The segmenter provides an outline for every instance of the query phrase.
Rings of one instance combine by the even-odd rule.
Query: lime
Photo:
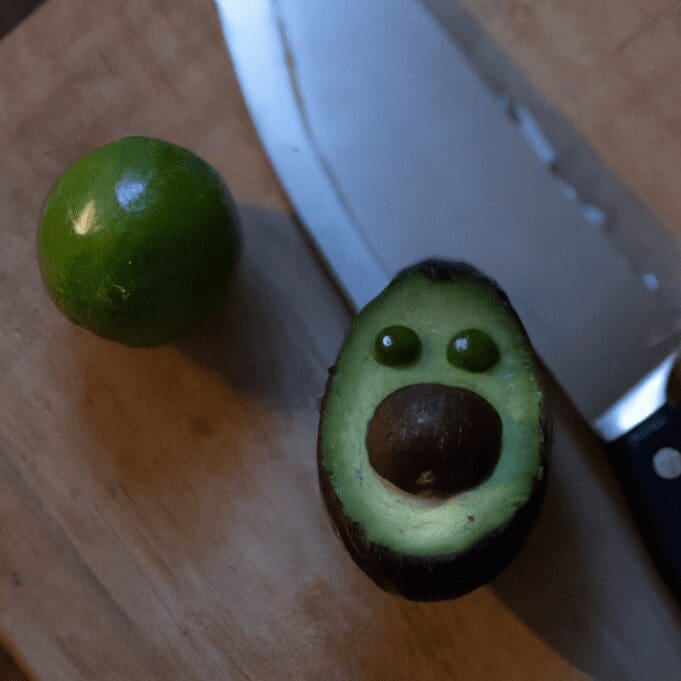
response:
[[[179,338],[219,307],[240,251],[236,210],[227,187],[215,169],[190,151],[165,141],[143,137],[129,137],[95,149],[74,163],[55,184],[44,206],[38,236],[38,252],[42,274],[54,303],[74,322],[103,337],[134,346],[156,346]]]

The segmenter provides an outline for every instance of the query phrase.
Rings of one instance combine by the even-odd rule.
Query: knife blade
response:
[[[681,414],[667,401],[666,385],[679,350],[681,310],[649,285],[565,194],[470,67],[462,53],[428,11],[417,0],[391,0],[299,3],[292,0],[218,1],[223,29],[250,110],[269,156],[298,213],[351,302],[359,308],[375,296],[401,267],[428,256],[450,257],[471,262],[503,285],[524,321],[537,352],[587,422],[605,441],[617,443],[611,458],[658,563],[677,594],[681,592],[681,473],[675,475],[681,440]]]

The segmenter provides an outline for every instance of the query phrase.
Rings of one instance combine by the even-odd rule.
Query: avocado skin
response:
[[[548,475],[548,457],[551,449],[552,431],[548,411],[543,403],[541,428],[543,436],[540,455],[543,475],[537,479],[526,503],[518,509],[506,524],[485,536],[467,550],[456,554],[435,556],[402,554],[368,540],[362,526],[346,516],[343,506],[334,489],[331,479],[322,459],[322,428],[318,429],[317,460],[320,489],[327,511],[346,548],[355,562],[380,588],[415,601],[435,601],[459,597],[483,585],[498,575],[520,551],[538,514],[545,492]],[[473,278],[487,285],[494,296],[518,319],[528,346],[532,347],[526,331],[506,294],[496,282],[466,262],[429,259],[406,268],[396,275],[389,287],[417,273],[433,281],[446,282],[459,278]],[[335,373],[335,367],[331,367],[321,405],[322,418]]]
[[[544,494],[547,476],[545,471],[542,481],[537,481],[528,502],[519,509],[505,526],[488,535],[465,552],[449,556],[403,555],[367,540],[361,525],[350,520],[345,514],[341,503],[334,491],[330,478],[318,453],[318,470],[320,486],[326,508],[346,548],[357,565],[382,589],[416,601],[432,601],[455,598],[466,594],[494,578],[508,565],[522,547],[539,511]]]

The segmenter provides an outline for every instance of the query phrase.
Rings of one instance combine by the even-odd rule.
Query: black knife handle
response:
[[[681,406],[668,403],[630,432],[614,442],[609,451],[611,462],[623,488],[643,537],[660,572],[667,582],[676,598],[681,602],[681,472]]]

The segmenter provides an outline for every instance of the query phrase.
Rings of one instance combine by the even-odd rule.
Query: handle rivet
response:
[[[670,480],[681,477],[681,452],[673,447],[663,447],[656,452],[652,459],[652,465],[655,472],[661,478]]]

